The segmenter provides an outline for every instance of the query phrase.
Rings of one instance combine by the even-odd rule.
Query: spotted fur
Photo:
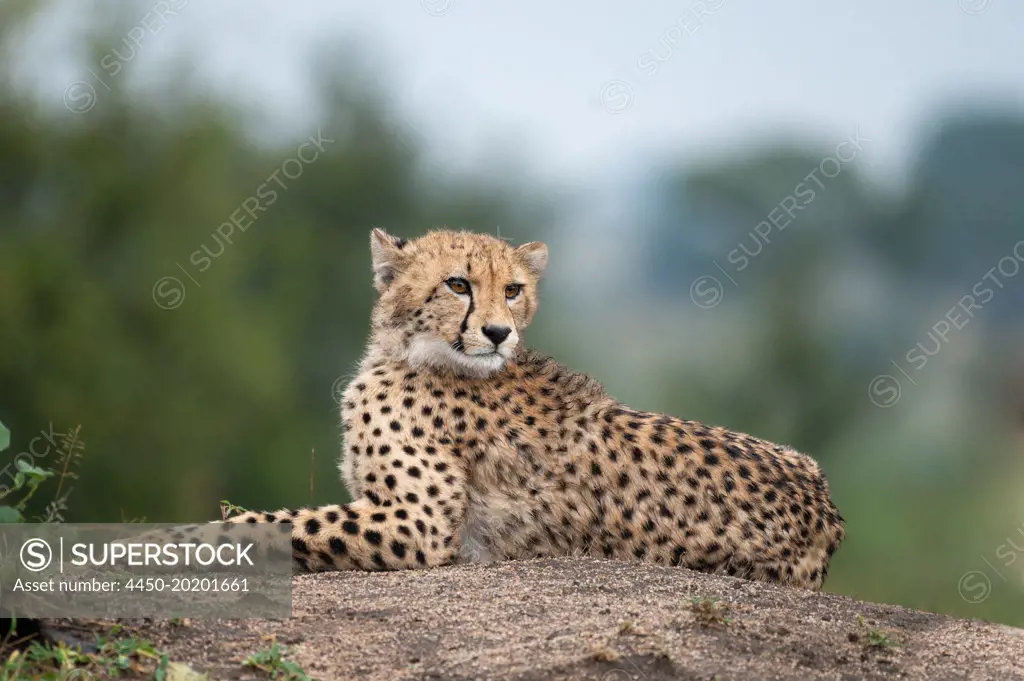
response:
[[[822,587],[830,558],[845,536],[844,523],[832,501],[826,480],[816,461],[792,449],[729,430],[626,407],[609,396],[597,382],[524,347],[522,334],[538,308],[538,284],[547,264],[547,247],[535,242],[516,248],[493,236],[438,230],[406,243],[375,229],[371,237],[374,283],[378,291],[368,349],[342,399],[344,439],[340,470],[354,501],[348,504],[236,516],[234,523],[292,522],[294,559],[300,570],[385,570],[434,567],[455,562],[575,555],[646,561],[815,589]]]

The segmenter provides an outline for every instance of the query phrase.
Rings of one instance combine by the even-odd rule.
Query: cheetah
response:
[[[598,382],[524,346],[523,334],[538,308],[538,285],[548,265],[548,246],[536,241],[517,247],[490,235],[441,229],[407,241],[375,228],[371,234],[372,277],[378,295],[373,309],[368,347],[341,399],[341,420],[344,430],[340,472],[353,499],[350,503],[273,512],[247,512],[229,519],[234,523],[292,523],[292,558],[297,571],[423,569],[455,563],[582,555],[649,562],[817,590],[823,586],[830,559],[845,537],[845,522],[832,502],[826,478],[815,460],[792,449],[719,427],[629,408],[610,397]]]

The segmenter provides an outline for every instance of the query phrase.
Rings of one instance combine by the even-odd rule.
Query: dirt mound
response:
[[[589,560],[522,561],[391,573],[329,573],[294,578],[294,618],[284,621],[191,622],[185,626],[153,625],[145,634],[176,659],[219,679],[266,678],[239,664],[249,655],[268,646],[269,635],[288,648],[288,657],[315,679],[361,680],[592,679],[601,681],[821,679],[1024,680],[1024,630],[740,580],[651,565]]]

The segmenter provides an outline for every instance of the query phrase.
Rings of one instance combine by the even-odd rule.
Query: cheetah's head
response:
[[[533,242],[517,247],[489,235],[444,230],[432,232],[409,242],[375,228],[370,236],[375,288],[380,292],[373,314],[374,342],[389,356],[401,355],[413,366],[435,368],[464,376],[482,378],[502,370],[521,347],[523,330],[528,326],[538,305],[537,285],[547,265],[548,251],[543,243]]]

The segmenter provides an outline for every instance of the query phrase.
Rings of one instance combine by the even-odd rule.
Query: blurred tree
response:
[[[151,522],[213,518],[221,497],[246,506],[267,507],[345,500],[335,467],[339,434],[332,384],[353,370],[367,335],[371,293],[367,234],[377,224],[411,236],[439,223],[502,226],[504,235],[521,236],[534,230],[544,210],[479,179],[436,176],[407,125],[388,116],[383,93],[367,88],[358,74],[326,73],[319,89],[325,117],[319,129],[274,143],[251,139],[244,116],[202,95],[201,88],[185,79],[156,88],[134,81],[130,62],[86,110],[77,113],[20,89],[9,72],[0,83],[0,385],[0,417],[13,428],[15,452],[51,422],[58,431],[80,423],[88,448],[68,519],[97,521],[146,516]],[[19,14],[4,16],[3,48],[17,42],[34,16],[26,3]],[[97,62],[118,41],[107,31],[93,35],[91,58]]]

